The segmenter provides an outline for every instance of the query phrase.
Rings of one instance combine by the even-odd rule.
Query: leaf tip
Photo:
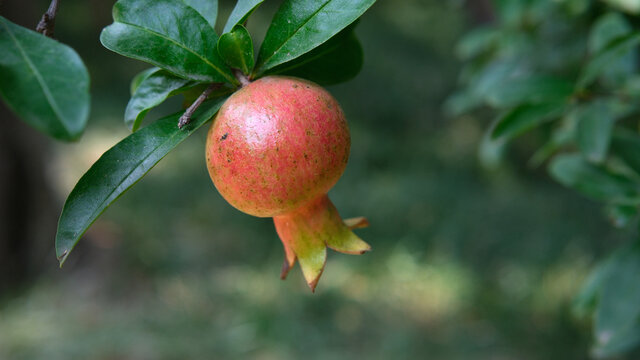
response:
[[[62,268],[69,254],[69,250],[65,250],[61,253],[63,254],[58,255],[57,258],[59,262],[59,267]]]

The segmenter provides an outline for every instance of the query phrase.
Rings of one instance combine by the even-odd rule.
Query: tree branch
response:
[[[41,33],[46,36],[53,37],[55,25],[55,18],[57,13],[59,0],[52,0],[48,9],[43,15],[41,19],[36,28],[36,31]]]
[[[243,74],[239,69],[232,69],[233,73],[236,78],[241,84],[241,86],[245,86],[249,84],[251,82],[248,77]]]
[[[213,91],[219,88],[224,84],[221,83],[213,83],[208,86],[196,100],[186,109],[184,113],[179,119],[178,123],[178,127],[181,129],[190,122],[192,117],[194,113],[201,105]]]

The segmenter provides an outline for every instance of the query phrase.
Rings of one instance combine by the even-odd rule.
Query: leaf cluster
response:
[[[254,41],[244,25],[263,0],[239,0],[225,24],[221,36],[214,30],[218,19],[218,0],[119,0],[113,7],[113,23],[102,31],[100,40],[106,48],[124,56],[143,61],[155,66],[135,76],[131,84],[131,98],[125,111],[125,123],[134,132],[105,153],[81,178],[67,199],[58,226],[56,241],[56,254],[62,264],[82,236],[103,211],[129,188],[135,184],[170,151],[200,127],[212,119],[227,97],[247,83],[264,76],[277,74],[301,77],[326,85],[342,82],[353,78],[360,70],[362,63],[362,51],[354,32],[355,22],[376,0],[284,0],[275,14],[256,57],[254,53]],[[191,122],[181,130],[177,125],[182,110],[143,127],[143,120],[149,111],[171,97],[179,94],[184,96],[186,106],[198,99],[208,98],[191,117]]]
[[[561,184],[605,205],[605,212],[615,226],[623,227],[638,223],[640,207],[640,138],[638,118],[640,114],[640,73],[638,58],[640,36],[636,16],[640,10],[624,7],[620,1],[608,1],[604,4],[588,0],[546,1],[496,1],[497,22],[470,32],[458,43],[458,55],[466,63],[460,78],[461,87],[448,100],[446,110],[454,116],[488,108],[496,115],[488,128],[482,147],[505,153],[514,142],[524,136],[542,140],[532,154],[529,163],[533,168],[545,164],[551,177]],[[634,239],[635,245],[622,250],[604,265],[608,270],[597,270],[579,298],[576,307],[583,314],[593,315],[595,319],[595,335],[594,356],[607,357],[626,352],[640,344],[640,297],[638,239]]]

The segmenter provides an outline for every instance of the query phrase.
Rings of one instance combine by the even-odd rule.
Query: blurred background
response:
[[[15,120],[5,107],[0,108],[0,338],[0,359],[542,359],[586,359],[591,341],[590,322],[572,317],[569,305],[594,263],[629,236],[611,227],[601,215],[601,207],[551,181],[544,171],[525,166],[532,146],[525,141],[508,152],[509,161],[487,168],[478,160],[478,148],[487,125],[483,114],[445,117],[442,104],[456,88],[461,66],[454,51],[461,34],[494,18],[489,1],[452,1],[430,0],[379,1],[363,17],[356,30],[365,52],[365,65],[356,80],[329,88],[346,112],[352,133],[351,158],[345,174],[329,195],[344,217],[367,216],[372,226],[357,233],[374,247],[372,252],[358,257],[330,252],[326,269],[315,294],[310,293],[297,266],[285,282],[278,278],[284,253],[270,219],[258,219],[238,212],[219,196],[208,177],[204,157],[205,130],[199,131],[170,154],[96,222],[60,270],[53,251],[56,221],[65,198],[81,175],[105,151],[129,133],[122,120],[132,76],[149,66],[111,53],[99,44],[100,29],[111,23],[111,0],[62,0],[54,37],[76,49],[91,71],[92,112],[87,131],[78,143],[56,144]],[[0,15],[33,29],[50,2],[6,0],[0,3]],[[259,43],[279,2],[267,0],[250,20],[249,29]],[[149,114],[149,121],[179,109],[180,99],[174,99]],[[221,1],[220,19],[230,13],[234,1]]]

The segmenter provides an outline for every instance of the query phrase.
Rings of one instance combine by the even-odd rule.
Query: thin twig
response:
[[[41,33],[46,36],[53,37],[55,25],[55,20],[58,8],[58,4],[59,0],[52,0],[48,9],[43,15],[41,19],[36,28],[36,31]]]
[[[194,113],[201,105],[213,91],[221,87],[223,83],[213,83],[208,86],[190,106],[186,109],[184,113],[179,119],[178,123],[178,127],[181,129],[190,122],[192,117]]]
[[[233,73],[238,81],[241,83],[241,86],[245,86],[249,84],[251,82],[249,78],[242,73],[243,72],[238,69],[233,69]]]

